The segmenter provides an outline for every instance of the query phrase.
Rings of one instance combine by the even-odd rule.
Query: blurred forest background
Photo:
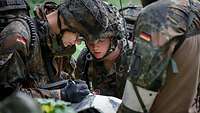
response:
[[[49,0],[27,0],[31,6],[35,6],[33,5],[38,4],[45,2],[43,1],[51,1]],[[139,0],[121,0],[123,5],[126,5],[130,3],[137,4],[139,3]],[[117,6],[121,6],[118,4],[120,4],[120,0],[103,0],[113,4]],[[56,2],[56,3],[60,3],[64,0],[50,0]]]

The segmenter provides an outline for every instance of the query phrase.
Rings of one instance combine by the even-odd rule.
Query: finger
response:
[[[88,85],[86,84],[78,84],[77,87],[79,90],[86,89],[88,89]]]

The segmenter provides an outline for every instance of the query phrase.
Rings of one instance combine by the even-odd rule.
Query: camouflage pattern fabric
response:
[[[57,81],[58,80],[61,78],[61,79],[74,78],[74,73],[76,65],[76,61],[75,60],[73,56],[72,58],[72,54],[76,51],[76,47],[75,46],[69,47],[62,47],[61,44],[58,44],[57,38],[61,38],[56,35],[53,34],[49,35],[48,33],[49,28],[46,18],[47,13],[45,13],[43,6],[39,6],[37,10],[40,12],[36,13],[35,11],[35,15],[34,20],[36,24],[38,33],[40,36],[40,38],[43,42],[40,43],[44,46],[48,46],[47,48],[49,52],[47,56],[50,57],[51,57],[51,65],[56,75],[53,79]],[[53,2],[48,1],[44,4],[55,5],[54,2]],[[46,50],[42,50],[45,52],[46,52]],[[56,10],[56,8],[53,9]]]
[[[193,3],[195,2],[190,3],[190,2],[186,0],[180,1],[168,0],[162,1],[160,0],[145,7],[141,12],[138,18],[136,25],[136,34],[137,38],[144,41],[139,45],[144,44],[151,45],[159,49],[165,50],[159,55],[161,59],[165,60],[166,56],[169,58],[174,59],[167,63],[167,66],[163,65],[154,72],[157,74],[162,71],[166,72],[166,77],[159,87],[157,87],[159,91],[158,94],[151,92],[147,93],[149,95],[147,99],[144,99],[145,95],[139,91],[141,97],[144,104],[148,101],[152,101],[154,103],[148,109],[145,105],[147,111],[144,111],[144,109],[140,109],[142,106],[141,102],[137,105],[133,104],[139,100],[138,96],[134,96],[136,93],[134,86],[138,87],[134,78],[135,75],[130,73],[126,85],[122,103],[119,113],[135,112],[166,113],[200,113],[199,100],[199,92],[198,85],[199,87],[200,55],[199,48],[200,40],[199,36],[200,20],[199,16],[200,2]],[[138,74],[141,76],[148,71],[152,71],[152,67],[161,64],[165,64],[155,61],[157,60],[153,60],[148,64],[141,64],[142,68],[147,68],[146,72],[143,70]],[[146,56],[151,55],[151,52],[145,47],[141,51],[141,56]],[[149,100],[152,95],[156,96],[155,99]],[[164,73],[160,73],[159,76],[164,76]],[[150,58],[145,60],[152,60]],[[142,51],[144,51],[147,50],[146,53]],[[145,62],[143,59],[141,62]]]
[[[90,39],[94,38],[98,38],[101,33],[105,31],[108,26],[108,17],[107,12],[104,5],[103,6],[103,1],[99,0],[65,0],[63,5],[62,3],[58,8],[60,15],[64,17],[65,23],[70,29],[71,31],[75,32],[79,32],[84,38],[88,38]],[[96,32],[97,31],[99,32]]]

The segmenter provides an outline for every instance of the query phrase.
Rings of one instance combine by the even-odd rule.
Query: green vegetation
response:
[[[76,113],[72,108],[70,103],[62,101],[62,100],[46,99],[38,99],[40,98],[36,99],[36,102],[38,102],[41,108],[42,112],[43,113]]]
[[[73,56],[76,60],[81,51],[85,46],[85,43],[83,42],[82,41],[80,45],[76,45],[76,51],[73,55]]]

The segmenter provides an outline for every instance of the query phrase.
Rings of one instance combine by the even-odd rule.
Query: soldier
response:
[[[118,111],[120,113],[148,113],[146,112],[155,113],[199,113],[200,111],[199,89],[200,65],[200,47],[199,49],[200,41],[200,17],[199,13],[200,9],[200,2],[193,2],[186,0],[180,1],[172,0],[158,1],[151,4],[152,0],[143,0],[144,4],[146,5],[138,17],[136,25],[136,47],[135,47],[137,51],[133,52],[133,59],[131,60],[132,64],[130,68],[129,75],[126,84],[125,91],[123,97],[122,104]],[[137,65],[135,65],[135,62],[141,62]],[[137,69],[134,74],[133,70]],[[135,67],[139,67],[138,69]]]
[[[48,82],[49,83],[56,81],[58,77],[55,72],[56,72],[52,66],[52,58],[57,55],[57,56],[61,55],[66,54],[66,52],[73,52],[73,46],[80,35],[88,38],[92,34],[97,34],[103,30],[108,21],[106,17],[106,10],[102,6],[102,2],[99,0],[65,0],[64,3],[59,6],[58,9],[53,12],[47,16],[47,21],[43,22],[42,27],[37,28],[38,33],[34,24],[31,20],[27,15],[28,14],[27,10],[28,8],[26,2],[23,0],[1,0],[0,3],[1,18],[2,26],[7,22],[7,26],[3,26],[1,33],[0,44],[0,89],[7,89],[7,91],[3,90],[2,94],[9,93],[14,90],[18,90],[23,92],[33,97],[52,98],[56,98],[66,100],[64,101],[78,102],[87,95],[89,91],[86,84],[82,81],[66,81],[64,88],[60,88],[52,90],[42,89],[41,90],[41,86],[45,86]]]
[[[102,32],[92,37],[84,37],[84,38],[87,48],[83,49],[80,54],[77,60],[76,77],[86,81],[92,91],[96,94],[106,95],[121,98],[123,93],[127,72],[127,70],[129,63],[129,58],[131,54],[132,50],[132,42],[128,40],[125,32],[124,21],[123,19],[116,8],[105,3],[106,4],[104,4],[109,13],[108,12],[109,21],[108,25],[104,32]]]
[[[48,52],[48,56],[54,56],[51,58],[52,60],[53,69],[57,72],[55,72],[57,77],[59,77],[56,79],[74,79],[74,73],[76,66],[76,62],[73,56],[72,55],[75,51],[75,45],[74,45],[72,50],[70,47],[70,50],[66,53],[62,54],[52,55],[49,53]],[[48,21],[47,20],[46,14],[47,15],[51,13],[57,9],[57,4],[55,2],[51,1],[47,1],[43,4],[35,6],[34,11],[34,16],[35,14],[34,20],[36,24],[37,28],[41,28],[42,25],[43,27],[44,21]],[[54,51],[51,47],[48,47],[53,50],[50,51]],[[41,33],[42,35],[44,34],[42,33]],[[71,52],[68,52],[70,51],[71,49]],[[47,44],[50,45],[52,44]],[[56,39],[55,37],[54,39]],[[46,43],[45,41],[44,43]]]

